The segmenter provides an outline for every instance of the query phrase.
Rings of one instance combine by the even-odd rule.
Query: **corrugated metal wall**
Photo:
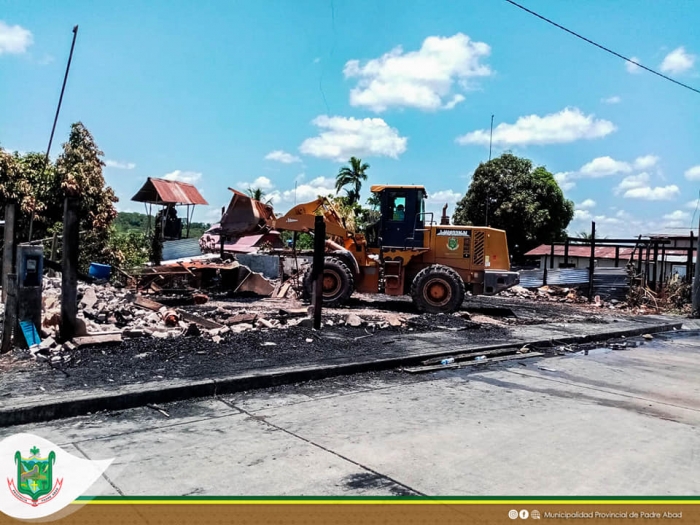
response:
[[[199,238],[188,238],[190,239],[185,239],[170,241],[164,241],[163,246],[162,261],[170,261],[198,256],[202,254],[199,242]]]
[[[596,268],[594,272],[594,295],[600,295],[603,300],[617,299],[621,301],[625,299],[629,285],[629,281],[625,268]],[[588,269],[547,269],[547,284],[567,287],[582,286],[587,286],[589,282]],[[537,288],[543,286],[544,270],[539,269],[535,270],[525,270],[520,272],[520,286],[527,288]]]

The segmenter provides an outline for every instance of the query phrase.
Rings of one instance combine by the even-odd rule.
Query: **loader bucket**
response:
[[[221,220],[221,233],[226,237],[237,237],[269,233],[272,228],[272,222],[275,218],[272,207],[254,199],[238,191],[229,188],[234,194],[230,203]]]

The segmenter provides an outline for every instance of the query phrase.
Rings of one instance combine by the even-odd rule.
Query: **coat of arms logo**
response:
[[[30,451],[29,457],[23,457],[20,451],[16,452],[14,458],[17,468],[16,480],[8,479],[8,485],[11,492],[16,498],[25,503],[35,507],[51,500],[58,494],[62,486],[63,479],[54,480],[53,466],[56,460],[55,452],[50,451],[47,457],[40,456],[40,451],[35,445]]]
[[[455,250],[458,248],[459,244],[457,239],[451,236],[448,240],[447,244],[447,248],[451,250]]]

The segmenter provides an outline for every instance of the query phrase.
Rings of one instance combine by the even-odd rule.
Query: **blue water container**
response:
[[[106,280],[110,278],[111,272],[111,266],[103,264],[95,263],[91,263],[89,270],[89,275],[95,279]]]

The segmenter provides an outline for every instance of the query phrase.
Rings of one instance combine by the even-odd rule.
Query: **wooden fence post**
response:
[[[314,251],[312,273],[312,279],[314,283],[314,293],[313,297],[314,307],[314,318],[313,325],[316,330],[320,329],[321,325],[323,294],[324,254],[325,256],[325,224],[323,216],[315,216],[314,239]]]

